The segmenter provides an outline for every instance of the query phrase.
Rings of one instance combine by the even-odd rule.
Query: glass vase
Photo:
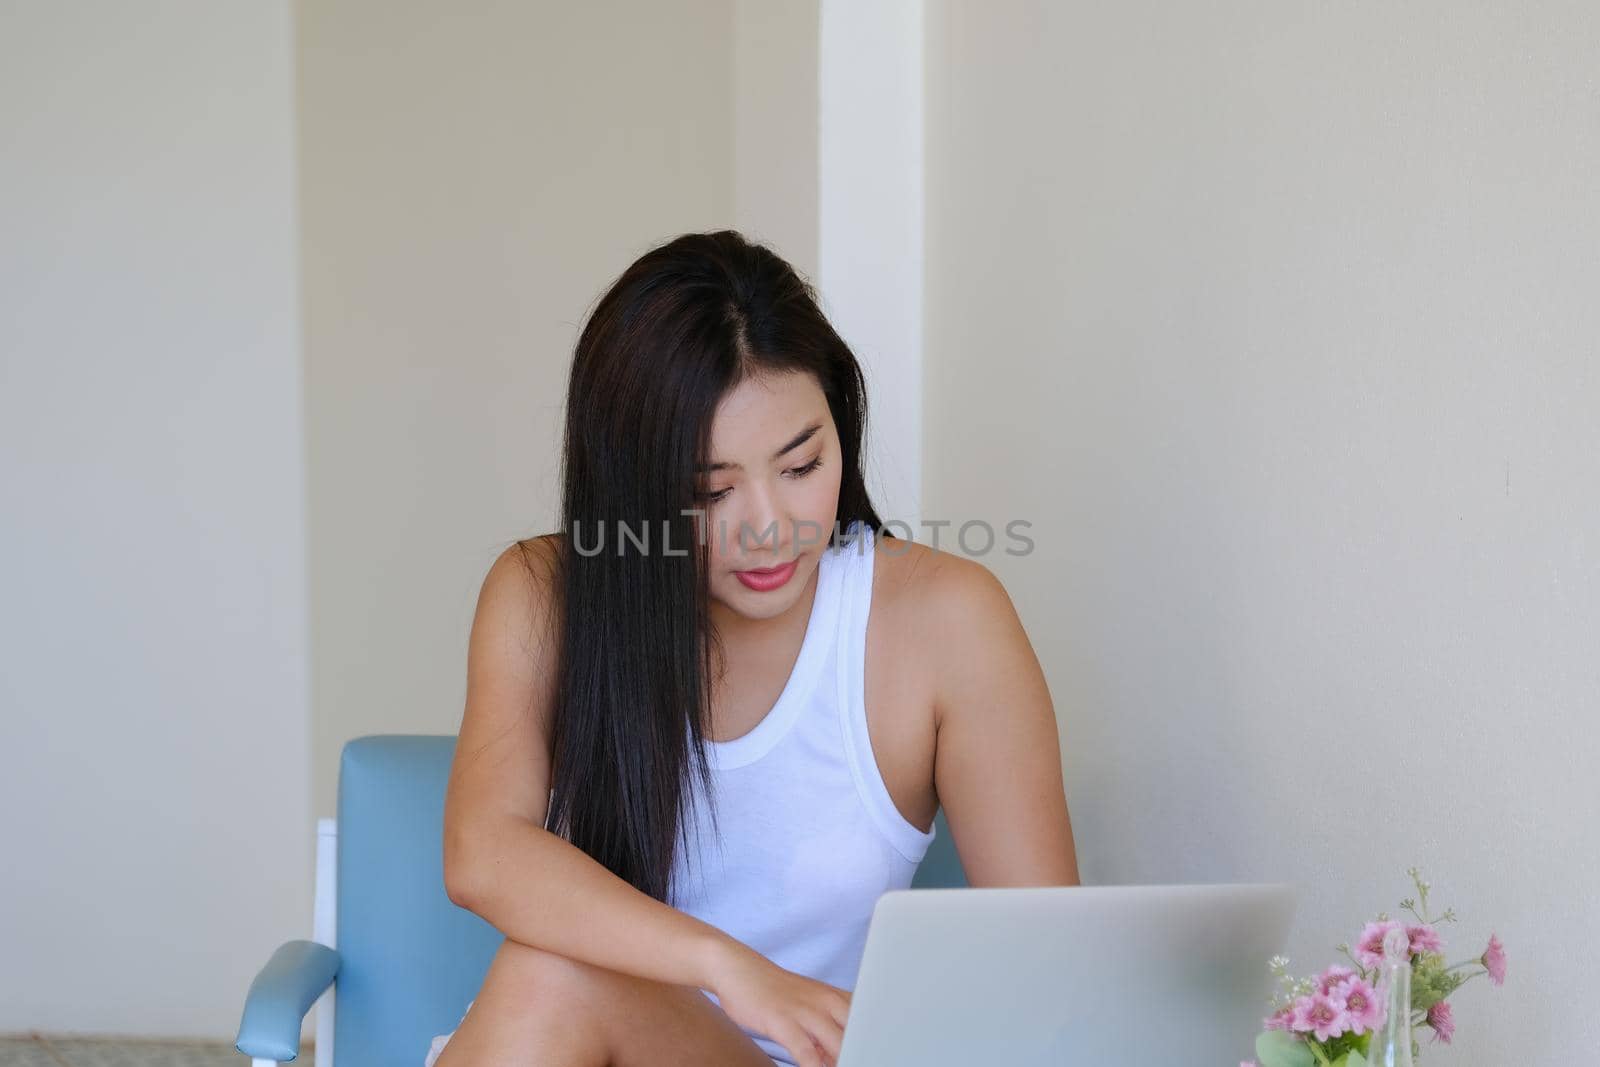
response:
[[[1378,966],[1378,993],[1385,1007],[1384,1022],[1371,1036],[1366,1061],[1372,1067],[1414,1067],[1414,1052],[1411,1001],[1411,972],[1409,938],[1403,927],[1397,927],[1388,932],[1383,941],[1383,957]]]

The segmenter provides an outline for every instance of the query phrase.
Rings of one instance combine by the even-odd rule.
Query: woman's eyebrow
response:
[[[817,420],[801,431],[772,455],[772,461],[776,461],[792,450],[799,447],[821,430],[823,423]],[[709,464],[700,464],[696,466],[696,473],[707,473],[726,469],[743,470],[742,465],[736,463],[718,462]]]

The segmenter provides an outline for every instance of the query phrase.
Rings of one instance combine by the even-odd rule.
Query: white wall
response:
[[[1475,956],[1491,928],[1510,946],[1511,978],[1502,990],[1479,980],[1459,993],[1453,1065],[1576,1062],[1600,1043],[1600,1024],[1580,1004],[1600,931],[1596,764],[1600,757],[1600,493],[1600,303],[1600,134],[1593,81],[1600,26],[1592,4],[1230,2],[1222,5],[937,3],[928,7],[927,513],[1035,522],[1036,554],[988,557],[1013,594],[1044,663],[1063,727],[1067,778],[1085,879],[1097,883],[1290,879],[1306,888],[1291,954],[1301,969],[1320,968],[1370,914],[1408,895],[1405,867],[1419,863],[1462,921],[1445,932],[1455,956]]]
[[[822,309],[863,366],[869,406],[864,476],[879,514],[903,536],[922,537],[922,458],[923,174],[923,20],[921,0],[822,0],[818,65],[819,239],[819,285]]]
[[[768,244],[813,282],[818,281],[819,203],[819,0],[736,0],[734,38],[734,226],[751,239]]]
[[[311,860],[300,379],[297,327],[290,26],[286,2],[219,5],[205,0],[147,5],[7,3],[0,15],[0,534],[0,841],[0,1029],[221,1036],[231,1033],[252,974],[281,940],[309,934]]]

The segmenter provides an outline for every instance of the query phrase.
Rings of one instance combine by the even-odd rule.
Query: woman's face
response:
[[[816,379],[805,371],[746,378],[722,399],[713,417],[710,460],[700,469],[697,506],[705,511],[700,523],[703,538],[710,540],[709,596],[738,614],[757,620],[778,616],[798,602],[833,531],[840,487],[842,458],[837,433],[826,399]],[[740,573],[792,564],[789,573],[764,577]]]

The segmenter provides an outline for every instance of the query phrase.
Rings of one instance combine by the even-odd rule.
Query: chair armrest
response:
[[[299,1053],[301,1028],[305,1015],[332,983],[341,964],[337,951],[312,941],[296,940],[281,945],[251,983],[246,1000],[235,1046],[238,1051],[255,1059],[282,1062],[293,1061]]]

